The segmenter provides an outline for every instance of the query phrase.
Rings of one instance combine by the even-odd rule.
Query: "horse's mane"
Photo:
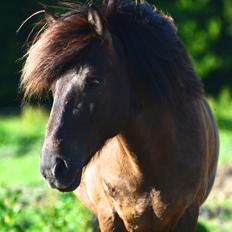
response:
[[[113,0],[107,0],[103,5],[98,7],[101,14],[110,32],[120,40],[123,46],[127,62],[128,68],[134,76],[148,85],[155,96],[174,102],[179,98],[194,97],[200,97],[203,93],[203,89],[201,83],[194,70],[190,59],[183,45],[177,35],[175,26],[171,17],[155,10],[152,6],[147,3],[137,4],[129,0],[117,0],[112,4]],[[99,40],[89,24],[88,19],[88,5],[73,4],[69,3],[66,7],[68,11],[47,27],[41,34],[28,51],[27,58],[23,71],[21,84],[25,91],[25,96],[29,96],[40,93],[51,84],[54,79],[60,76],[74,60],[80,58],[85,52],[93,41]]]

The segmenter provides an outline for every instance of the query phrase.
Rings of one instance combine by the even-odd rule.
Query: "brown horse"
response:
[[[191,61],[183,45],[177,35],[175,26],[171,18],[155,10],[147,3],[134,3],[128,0],[108,0],[98,7],[91,5],[65,4],[67,12],[59,16],[46,15],[48,25],[30,48],[23,72],[22,83],[27,97],[41,93],[46,89],[51,89],[54,99],[41,156],[41,172],[53,188],[63,191],[74,191],[87,207],[97,215],[101,231],[106,232],[114,231],[119,232],[129,231],[148,232],[152,231],[161,232],[195,232],[199,209],[209,193],[215,178],[218,153],[218,141],[216,125],[204,95],[203,87],[193,68]]]

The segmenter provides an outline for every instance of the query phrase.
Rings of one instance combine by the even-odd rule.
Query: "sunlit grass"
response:
[[[11,156],[21,156],[29,154],[35,154],[35,150],[39,149],[42,143],[46,122],[48,117],[47,113],[43,110],[36,108],[29,107],[25,107],[25,108],[20,116],[0,116],[0,158],[8,158]]]
[[[18,187],[26,185],[35,185],[42,184],[43,180],[41,175],[39,171],[39,149],[35,149],[35,154],[31,154],[20,157],[16,156],[0,159],[0,185],[3,184],[6,186],[13,186]]]
[[[4,186],[0,186],[0,232],[25,232],[23,231],[31,232],[41,232],[39,231],[48,232],[69,232],[76,231],[91,232],[92,218],[91,214],[76,198],[72,193],[61,194],[53,190],[50,190],[42,185],[42,187],[30,186],[32,187],[11,188]]]
[[[204,206],[202,210],[202,217],[200,217],[199,222],[205,226],[210,232],[224,232],[222,231],[228,232],[232,231],[232,199],[226,199],[228,200],[218,201],[207,201]]]
[[[229,90],[225,89],[221,92],[220,98],[216,100],[211,97],[209,97],[209,102],[212,110],[217,122],[219,128],[220,146],[220,151],[219,162],[220,164],[224,164],[230,161],[232,161],[232,97],[230,94]]]

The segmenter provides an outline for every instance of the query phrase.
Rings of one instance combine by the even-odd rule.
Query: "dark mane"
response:
[[[175,26],[171,18],[155,10],[149,3],[137,4],[129,0],[121,0],[114,2],[110,0],[98,7],[101,14],[107,24],[109,31],[121,41],[125,52],[128,67],[130,71],[135,77],[144,82],[150,87],[155,96],[173,102],[177,100],[176,98],[197,97],[203,95],[203,89],[201,83],[194,70],[190,59],[185,49],[177,35]],[[81,56],[82,52],[90,46],[93,42],[99,40],[98,36],[91,29],[87,19],[88,9],[88,5],[67,4],[68,12],[61,16],[43,32],[29,50],[25,66],[23,72],[21,83],[25,91],[25,96],[30,96],[41,92],[48,87],[53,80],[62,74],[71,62]]]

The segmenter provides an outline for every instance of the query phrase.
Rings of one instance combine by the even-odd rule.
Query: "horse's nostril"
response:
[[[68,167],[64,160],[60,158],[56,158],[56,163],[53,169],[53,173],[55,177],[59,179],[60,177],[64,177],[68,171]]]

